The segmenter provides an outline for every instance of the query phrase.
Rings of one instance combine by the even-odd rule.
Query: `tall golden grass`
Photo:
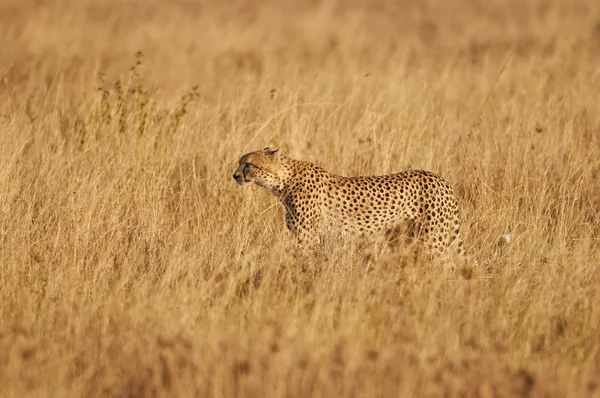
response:
[[[0,8],[0,396],[111,396],[319,397],[356,396],[600,396],[600,3],[580,0],[402,1],[243,1],[5,0]],[[272,143],[289,156],[314,162],[343,175],[385,174],[413,167],[439,172],[456,188],[461,204],[465,245],[482,266],[471,276],[424,261],[414,261],[405,251],[332,246],[326,258],[296,255],[275,198],[255,187],[242,189],[230,178],[240,155]],[[502,234],[511,234],[511,244],[499,244]]]

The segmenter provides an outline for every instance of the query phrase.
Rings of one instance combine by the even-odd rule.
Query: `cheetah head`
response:
[[[279,149],[274,149],[267,147],[262,150],[249,153],[241,157],[239,161],[239,166],[232,176],[239,185],[244,186],[254,183],[262,187],[275,191],[280,188],[282,181],[281,177],[279,176],[280,168],[279,162],[280,158]]]

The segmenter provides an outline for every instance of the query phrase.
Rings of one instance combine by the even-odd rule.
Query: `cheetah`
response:
[[[434,173],[420,170],[410,170],[389,175],[346,177],[333,174],[314,164],[281,156],[279,150],[267,147],[261,150],[242,155],[233,177],[239,185],[246,186],[255,183],[273,193],[284,204],[286,226],[301,242],[313,240],[324,230],[334,230],[353,235],[365,235],[379,232],[385,234],[403,225],[412,225],[410,234],[423,243],[427,252],[432,256],[442,254],[451,246],[458,255],[465,254],[460,233],[460,224],[458,202],[452,189],[446,181]]]

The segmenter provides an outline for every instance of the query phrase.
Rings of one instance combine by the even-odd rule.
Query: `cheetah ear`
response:
[[[275,149],[271,149],[270,147],[266,147],[265,150],[269,156],[273,157],[276,160],[278,160],[280,156],[279,148]]]

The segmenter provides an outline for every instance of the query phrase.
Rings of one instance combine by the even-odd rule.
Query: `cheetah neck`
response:
[[[283,201],[289,196],[292,191],[297,185],[300,177],[311,174],[311,170],[318,170],[322,173],[326,171],[315,165],[309,162],[297,160],[282,156],[279,161],[279,167],[277,175],[277,183],[270,190],[272,193]]]
[[[269,190],[277,197],[283,199],[283,197],[287,196],[287,192],[289,191],[294,174],[298,163],[301,163],[296,160],[282,156],[279,160],[278,165],[276,176],[274,183],[271,187],[265,187]]]

